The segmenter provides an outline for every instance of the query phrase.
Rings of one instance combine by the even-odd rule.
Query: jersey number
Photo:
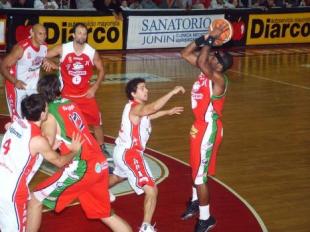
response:
[[[10,149],[11,141],[11,139],[9,139],[5,141],[3,145],[4,152],[2,153],[5,155],[7,155]]]

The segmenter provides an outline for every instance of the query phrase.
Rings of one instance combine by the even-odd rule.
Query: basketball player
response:
[[[81,137],[78,133],[77,136],[73,136],[72,143],[70,146],[71,151],[69,155],[65,156],[59,156],[50,146],[46,138],[42,136],[40,128],[42,123],[47,119],[47,105],[42,95],[34,94],[22,100],[21,105],[21,109],[25,119],[16,119],[9,127],[3,138],[0,150],[0,187],[1,191],[0,198],[0,230],[3,232],[21,232],[26,231],[27,202],[29,197],[29,190],[28,185],[34,175],[37,171],[42,162],[43,158],[57,166],[60,167],[71,161],[74,155],[77,154],[81,147]]]
[[[211,52],[212,45],[222,32],[228,29],[223,25],[215,28],[212,32],[209,29],[209,34],[201,37],[192,42],[186,47],[181,52],[182,57],[188,62],[194,66],[199,68],[201,72],[193,86],[191,94],[191,100],[193,113],[195,119],[190,132],[190,162],[192,170],[193,186],[193,192],[192,199],[182,217],[183,220],[190,218],[199,212],[199,219],[196,225],[195,232],[204,232],[209,230],[215,226],[216,220],[210,215],[209,206],[209,192],[207,184],[207,175],[213,175],[215,172],[215,164],[217,152],[222,140],[223,130],[221,118],[228,83],[227,78],[223,73],[231,67],[233,61],[231,55],[225,52],[219,51]],[[197,47],[203,46],[198,54],[196,53]]]
[[[78,105],[82,112],[88,125],[93,128],[95,137],[104,152],[109,156],[109,153],[104,144],[104,137],[100,110],[95,98],[95,94],[105,77],[105,73],[102,61],[97,51],[91,47],[87,42],[87,34],[88,34],[86,25],[82,23],[76,23],[73,28],[73,41],[60,45],[48,50],[47,55],[48,58],[60,56],[60,71],[63,87],[62,92],[62,96],[73,101]],[[92,85],[90,85],[90,80],[93,75],[93,69],[94,65],[97,70],[97,81]]]
[[[126,86],[126,93],[129,101],[125,106],[123,113],[121,125],[118,138],[116,140],[116,146],[114,150],[113,156],[115,167],[113,174],[110,178],[110,187],[122,181],[127,178],[134,191],[139,195],[145,192],[144,209],[144,216],[142,225],[140,228],[140,232],[151,232],[155,231],[153,226],[151,224],[152,217],[156,208],[157,194],[158,191],[156,186],[150,169],[143,155],[143,153],[151,132],[151,127],[150,120],[158,118],[167,115],[179,114],[183,111],[183,107],[175,107],[168,110],[159,111],[169,100],[170,98],[179,93],[184,93],[185,91],[183,87],[177,86],[159,99],[151,103],[147,104],[148,96],[148,90],[145,84],[145,80],[141,78],[136,78],[129,81]]]
[[[6,97],[9,111],[11,119],[20,118],[21,116],[21,110],[20,105],[23,98],[27,95],[31,95],[32,93],[36,93],[38,78],[39,80],[40,69],[42,62],[47,60],[44,59],[46,55],[47,51],[47,45],[45,44],[46,34],[46,30],[43,26],[39,24],[35,24],[32,28],[30,33],[30,37],[26,39],[21,41],[13,47],[12,51],[6,56],[1,64],[0,69],[1,73],[5,80],[5,85]]]
[[[132,232],[131,228],[126,222],[111,211],[108,187],[108,164],[97,142],[90,132],[83,116],[76,104],[70,100],[60,97],[60,82],[56,75],[48,75],[40,79],[38,83],[38,91],[47,98],[49,115],[47,119],[42,125],[42,131],[52,145],[59,144],[59,150],[64,156],[67,152],[67,146],[70,142],[72,135],[76,133],[80,133],[85,141],[82,145],[80,154],[65,168],[60,170],[37,186],[29,204],[29,216],[28,231],[33,232],[38,231],[40,226],[42,203],[49,208],[59,212],[75,200],[79,200],[84,211],[87,217],[91,219],[99,219],[113,231]]]

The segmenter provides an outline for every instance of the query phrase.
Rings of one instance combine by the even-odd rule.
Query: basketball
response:
[[[213,29],[218,27],[224,24],[225,25],[226,23],[227,27],[227,30],[226,30],[215,40],[214,45],[216,46],[220,46],[225,43],[231,40],[231,39],[233,35],[233,28],[231,24],[228,20],[220,18],[221,19],[216,19],[211,22],[210,28],[211,32]]]

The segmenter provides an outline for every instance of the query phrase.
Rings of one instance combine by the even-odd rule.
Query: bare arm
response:
[[[98,53],[99,52],[95,52],[94,59],[93,61],[95,66],[97,70],[97,79],[96,81],[87,92],[86,96],[92,98],[90,97],[94,97],[96,92],[99,87],[101,83],[104,79],[105,77],[105,73],[103,63]]]
[[[72,140],[72,144],[74,144],[71,148],[71,153],[68,153],[70,154],[64,156],[60,156],[58,153],[53,150],[49,144],[47,139],[42,136],[37,136],[31,139],[30,144],[30,150],[32,154],[36,154],[39,153],[48,161],[58,167],[62,167],[63,166],[72,160],[73,157],[77,154],[80,149],[82,144],[80,135],[79,135]]]
[[[47,138],[50,145],[54,148],[55,140],[57,132],[57,123],[54,117],[54,116],[49,113],[46,121],[43,122],[41,126],[41,130],[43,135]]]
[[[148,117],[152,120],[166,115],[172,116],[170,115],[178,114],[178,115],[182,113],[184,111],[184,107],[174,107],[168,110],[165,110],[159,111],[149,116],[151,117]]]
[[[172,90],[170,91],[166,94],[160,98],[153,102],[149,104],[143,105],[145,104],[140,104],[134,107],[130,112],[130,116],[139,117],[145,116],[153,114],[159,110],[168,102],[171,97],[180,92],[183,93],[185,93],[185,89],[181,86],[177,86]]]
[[[186,61],[194,66],[197,66],[197,62],[198,56],[195,51],[196,51],[197,47],[195,43],[195,41],[193,41],[185,47],[181,52],[181,54],[182,58],[186,60]]]
[[[11,66],[12,68],[23,55],[23,51],[24,52],[21,46],[17,45],[15,45],[12,50],[3,60],[0,67],[3,77],[15,85],[16,88],[21,89],[25,89],[26,85],[27,84],[22,81],[18,80],[10,73]]]
[[[51,58],[59,56],[61,56],[62,52],[62,45],[58,45],[50,49],[48,49],[47,53],[46,58]]]

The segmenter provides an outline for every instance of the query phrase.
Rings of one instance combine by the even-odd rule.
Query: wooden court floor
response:
[[[291,47],[265,48],[253,48],[241,51],[232,51],[234,58],[234,64],[231,70],[227,73],[230,79],[223,119],[224,125],[224,137],[217,161],[217,178],[232,188],[252,205],[264,222],[270,232],[281,232],[285,231],[304,232],[310,231],[310,82],[310,46],[293,46]],[[187,92],[183,95],[175,96],[166,106],[185,106],[185,111],[182,115],[162,118],[152,121],[153,130],[148,147],[170,155],[188,163],[189,155],[188,134],[193,119],[190,104],[190,93],[191,87],[199,71],[188,64],[179,57],[178,51],[164,51],[166,52],[130,53],[125,54],[117,53],[101,53],[107,74],[107,78],[97,93],[97,98],[103,113],[103,121],[106,135],[117,136],[123,107],[127,100],[124,93],[125,79],[137,76],[146,77],[151,101],[164,94],[176,85],[183,85]],[[7,113],[3,85],[1,85],[0,98],[0,113]]]

